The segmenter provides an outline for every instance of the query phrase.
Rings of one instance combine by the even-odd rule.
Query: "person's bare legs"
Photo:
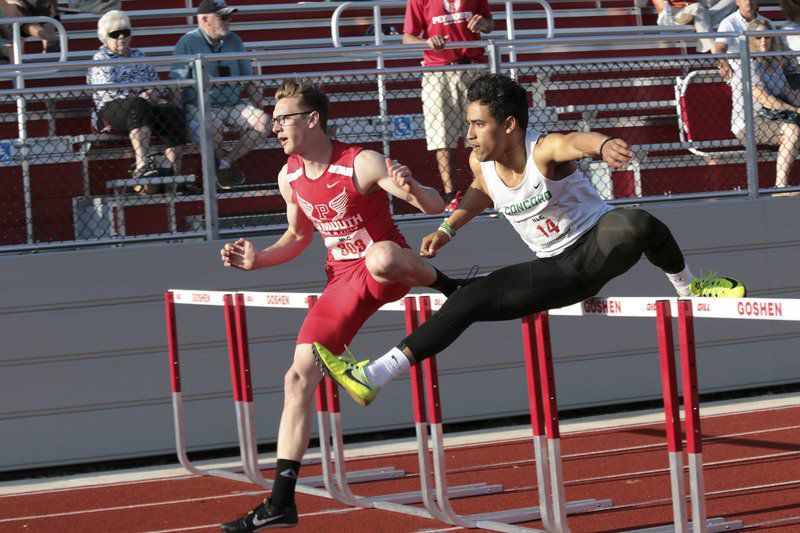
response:
[[[43,44],[43,51],[50,45],[59,43],[58,37],[55,33],[55,28],[49,24],[28,24],[25,30],[32,36],[42,40]]]
[[[145,165],[150,145],[151,131],[149,127],[142,127],[129,131],[129,137],[134,151],[136,170],[140,169]]]
[[[180,171],[181,167],[182,157],[185,146],[183,145],[177,145],[179,146],[165,148],[165,155],[167,159],[170,163],[174,171],[175,175],[180,175]]]
[[[269,136],[270,132],[268,119],[266,113],[262,112],[258,113],[254,112],[252,116],[247,117],[248,125],[243,129],[241,138],[234,149],[225,157],[229,162],[233,163],[254,149],[259,145]]]
[[[278,434],[277,457],[300,462],[307,449],[310,437],[313,417],[313,401],[315,390],[322,376],[320,369],[315,364],[310,344],[301,344],[296,347],[293,364],[285,376],[284,385],[285,399]]]
[[[784,123],[781,126],[781,137],[776,160],[776,180],[775,187],[787,187],[789,184],[789,175],[792,165],[800,150],[800,127],[794,124]]]
[[[365,263],[368,270],[375,280],[383,284],[400,283],[411,287],[420,286],[429,286],[435,282],[437,278],[436,270],[408,248],[402,248],[392,241],[382,241],[372,245],[367,252]]]
[[[448,194],[454,192],[454,184],[452,179],[453,171],[453,150],[448,148],[435,150],[437,163],[445,194]]]

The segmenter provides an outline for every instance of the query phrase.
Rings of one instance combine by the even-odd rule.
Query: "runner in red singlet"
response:
[[[300,462],[307,448],[311,431],[314,391],[323,374],[315,365],[311,347],[313,341],[322,341],[340,351],[349,343],[366,319],[385,303],[401,298],[414,286],[429,286],[449,294],[458,284],[424,262],[410,249],[391,217],[387,192],[408,202],[425,213],[440,213],[445,204],[437,191],[418,183],[407,168],[374,151],[329,140],[326,129],[329,105],[327,96],[311,84],[289,80],[277,92],[272,127],[289,158],[278,177],[279,188],[287,206],[288,229],[275,243],[259,252],[252,243],[242,238],[223,247],[221,257],[224,266],[246,270],[260,269],[285,263],[299,256],[312,241],[314,226],[320,232],[328,249],[326,264],[327,284],[321,296],[303,323],[298,337],[292,365],[285,377],[285,402],[278,435],[277,464],[275,481],[270,497],[250,512],[220,527],[227,532],[248,532],[273,527],[287,527],[298,523],[294,494]]]

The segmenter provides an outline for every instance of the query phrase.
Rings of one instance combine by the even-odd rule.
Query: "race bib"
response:
[[[571,229],[572,221],[569,217],[563,216],[560,209],[549,209],[547,214],[548,216],[539,215],[532,217],[526,221],[526,230],[527,236],[530,241],[537,249],[546,250],[571,234]]]
[[[365,227],[346,235],[325,237],[325,245],[330,251],[332,256],[335,260],[344,261],[357,259],[365,257],[366,252],[373,242]]]

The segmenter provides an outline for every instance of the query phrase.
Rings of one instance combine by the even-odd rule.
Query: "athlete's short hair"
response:
[[[510,116],[516,119],[522,130],[526,130],[528,125],[528,107],[526,90],[515,80],[506,75],[496,74],[483,74],[474,79],[468,87],[468,99],[470,103],[477,102],[488,107],[492,116],[500,123]]]
[[[295,97],[299,97],[299,103],[304,111],[314,111],[318,112],[320,119],[320,124],[323,131],[327,133],[327,124],[330,106],[329,99],[319,86],[314,84],[306,79],[286,79],[276,92],[275,97],[276,101],[284,98]]]

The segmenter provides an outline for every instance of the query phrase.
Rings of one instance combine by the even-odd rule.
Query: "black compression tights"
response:
[[[668,273],[679,273],[685,268],[683,256],[675,240],[666,225],[647,212],[639,209],[615,209],[603,215],[596,225],[565,251],[556,257],[539,259],[502,268],[482,279],[457,290],[445,303],[443,307],[402,342],[398,348],[408,348],[417,361],[438,353],[447,347],[473,323],[479,321],[496,321],[520,318],[532,313],[569,305],[593,296],[609,281],[627,271],[645,254],[651,263]]]

